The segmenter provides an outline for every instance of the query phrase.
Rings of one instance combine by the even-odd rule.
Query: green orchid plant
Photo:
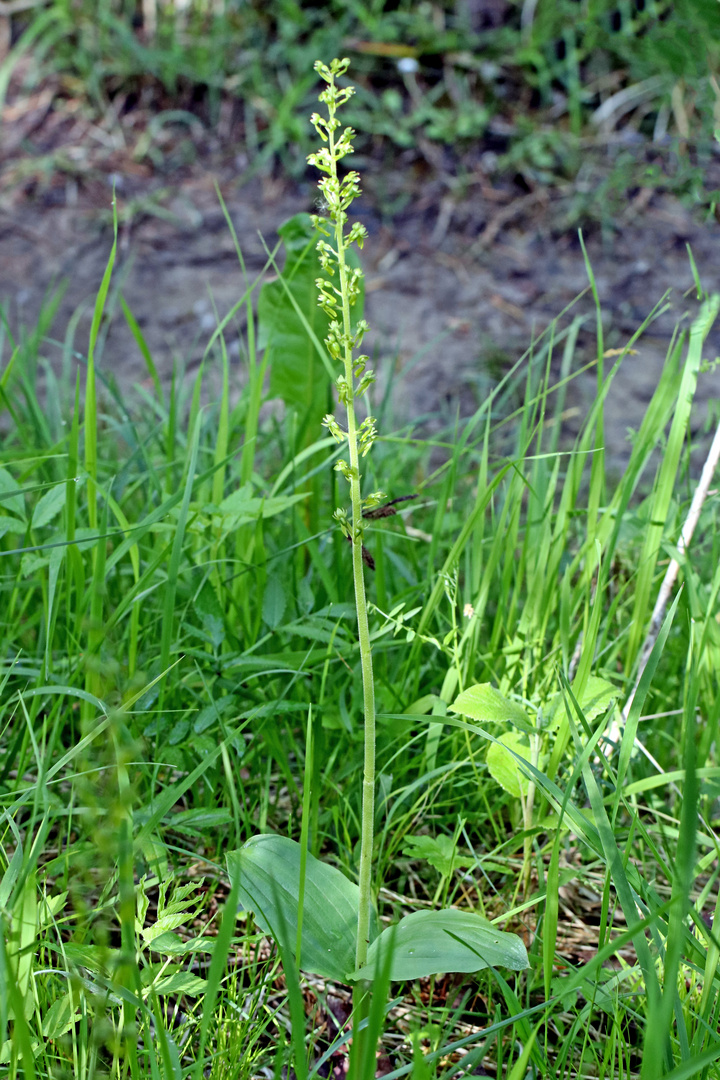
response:
[[[360,294],[361,268],[349,269],[345,253],[355,243],[361,250],[367,234],[364,226],[356,221],[347,232],[348,209],[360,192],[358,172],[351,171],[340,181],[337,164],[353,150],[353,130],[347,127],[341,132],[337,112],[355,92],[353,87],[338,88],[335,80],[346,72],[349,60],[334,60],[329,67],[317,62],[315,68],[327,85],[318,98],[327,107],[327,119],[314,112],[310,119],[324,145],[307,160],[324,174],[318,185],[329,217],[313,216],[313,224],[324,239],[318,240],[317,249],[326,277],[317,279],[319,305],[331,320],[325,344],[332,359],[343,367],[336,381],[338,400],[345,408],[347,431],[343,432],[333,415],[327,415],[323,422],[338,443],[346,443],[349,460],[339,459],[335,466],[350,485],[351,516],[341,507],[333,515],[351,544],[364,706],[364,768],[362,794],[362,832],[359,874],[359,898],[356,952],[356,969],[366,966],[369,943],[375,776],[375,705],[372,656],[363,566],[363,510],[378,506],[387,496],[377,491],[362,500],[360,460],[368,454],[377,435],[374,417],[368,416],[358,425],[354,403],[364,395],[376,377],[367,367],[368,356],[356,354],[369,327],[364,318],[353,324],[351,310]]]
[[[344,407],[345,428],[330,414],[323,421],[328,430],[348,451],[335,465],[349,485],[350,509],[338,508],[333,517],[351,545],[364,708],[364,765],[362,783],[362,825],[358,884],[353,883],[338,869],[320,861],[307,851],[307,845],[276,835],[257,835],[227,857],[231,879],[238,883],[241,909],[253,912],[259,928],[273,936],[298,969],[340,982],[354,982],[363,992],[356,999],[356,1013],[367,1016],[369,993],[373,980],[410,980],[442,972],[475,972],[492,965],[519,971],[529,966],[525,946],[518,936],[501,931],[477,913],[455,909],[414,911],[380,933],[373,901],[373,824],[375,809],[375,758],[376,724],[373,666],[364,573],[371,559],[363,544],[364,522],[387,497],[377,490],[363,497],[361,463],[377,438],[376,421],[369,415],[359,423],[355,407],[375,379],[360,348],[368,326],[363,318],[353,322],[352,308],[361,292],[362,270],[349,265],[348,254],[353,244],[362,247],[367,234],[361,223],[348,226],[348,209],[360,192],[358,173],[350,171],[341,179],[337,165],[353,151],[353,129],[341,126],[338,113],[354,92],[352,86],[339,87],[337,80],[346,74],[348,59],[314,64],[325,86],[319,97],[328,115],[313,114],[311,120],[323,145],[307,159],[323,173],[319,185],[326,216],[315,215],[312,220],[319,234],[317,249],[324,275],[317,281],[319,305],[331,320],[324,344],[332,361],[339,367],[336,383],[338,402]]]

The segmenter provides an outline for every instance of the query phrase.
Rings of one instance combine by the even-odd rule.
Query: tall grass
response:
[[[308,537],[304,508],[311,475],[330,476],[335,451],[326,440],[296,446],[293,421],[262,421],[262,374],[250,318],[243,359],[249,378],[236,405],[207,397],[204,378],[213,363],[231,380],[220,328],[188,394],[160,379],[130,311],[125,312],[148,366],[152,389],[122,402],[106,388],[95,335],[78,371],[51,377],[43,399],[35,376],[49,348],[50,309],[36,330],[15,335],[3,316],[1,538],[2,641],[0,756],[0,1062],[9,1077],[277,1077],[292,1060],[296,1075],[317,1076],[347,1053],[348,990],[299,977],[285,947],[282,963],[228,890],[223,854],[260,830],[307,838],[312,850],[357,878],[361,811],[356,779],[362,763],[361,688],[348,550],[327,529]],[[370,462],[390,494],[420,494],[390,525],[367,531],[377,568],[368,589],[378,720],[375,870],[381,919],[442,902],[481,913],[525,937],[532,968],[506,978],[499,972],[392,986],[393,998],[376,998],[368,1023],[388,1076],[447,1078],[481,1067],[512,1077],[720,1076],[718,940],[706,917],[717,910],[718,566],[714,500],[708,501],[617,754],[604,758],[603,732],[630,691],[663,562],[674,551],[688,499],[689,403],[714,301],[692,327],[680,326],[620,481],[605,475],[601,434],[605,398],[625,354],[608,359],[592,410],[573,446],[559,435],[564,385],[574,375],[577,321],[565,313],[459,428],[431,440],[386,418]],[[487,749],[508,730],[499,722],[483,726],[447,713],[459,692],[489,682],[506,697],[556,718],[540,731],[539,753],[520,768],[536,786],[531,817],[488,768]],[[594,676],[613,684],[616,704],[596,712],[586,694]],[[113,255],[99,290],[93,327],[102,319]],[[329,522],[334,503],[327,483],[316,519]],[[626,345],[639,348],[660,304]],[[632,753],[636,735],[660,767]],[[523,404],[509,419],[497,420],[517,393]]]

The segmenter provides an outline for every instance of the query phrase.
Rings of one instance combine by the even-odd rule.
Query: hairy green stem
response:
[[[356,953],[356,967],[363,967],[367,960],[371,903],[372,859],[374,820],[375,758],[376,726],[373,668],[362,557],[362,501],[361,497],[357,427],[354,404],[353,354],[349,343],[352,332],[347,271],[342,219],[334,222],[342,309],[342,320],[345,345],[343,352],[344,370],[347,389],[346,407],[352,517],[352,560],[364,702],[364,762],[362,796],[361,850],[359,874],[359,902]],[[330,155],[334,162],[334,132],[329,133]]]
[[[372,903],[372,860],[373,848],[376,726],[373,669],[363,564],[368,557],[363,546],[363,514],[366,507],[377,505],[385,493],[377,492],[361,497],[360,457],[367,455],[376,436],[374,419],[370,415],[358,424],[354,404],[374,380],[374,372],[365,370],[368,356],[354,354],[369,326],[362,318],[353,326],[350,311],[360,294],[361,270],[349,264],[345,252],[355,242],[361,249],[367,233],[361,223],[355,223],[346,234],[347,209],[360,192],[358,174],[350,171],[341,182],[336,163],[352,151],[353,130],[347,127],[338,135],[340,123],[336,113],[354,92],[353,87],[337,88],[336,78],[346,72],[350,60],[333,60],[328,68],[319,61],[314,66],[328,86],[318,97],[328,108],[327,119],[313,113],[311,120],[325,146],[307,158],[326,176],[318,182],[329,218],[312,217],[320,234],[334,239],[334,246],[321,239],[316,246],[325,277],[317,279],[319,304],[330,321],[325,343],[331,357],[342,364],[343,372],[336,380],[339,398],[346,408],[347,430],[343,431],[332,413],[325,416],[323,423],[339,443],[347,442],[349,461],[339,459],[335,467],[348,479],[351,497],[350,518],[344,508],[335,509],[334,517],[351,544],[364,703],[364,761],[362,791],[362,815],[355,967],[360,970],[367,964]],[[366,1025],[370,1010],[370,983],[361,979],[355,983],[353,1017],[353,1045],[349,1080],[363,1080],[362,1074],[373,1054]],[[332,283],[337,271],[337,284]]]

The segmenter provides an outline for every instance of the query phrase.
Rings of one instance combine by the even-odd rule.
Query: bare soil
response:
[[[251,177],[245,157],[208,133],[168,134],[159,165],[139,156],[111,124],[99,129],[77,109],[58,114],[57,99],[39,93],[33,98],[8,98],[0,157],[0,298],[14,331],[34,326],[51,290],[67,283],[48,337],[63,343],[71,326],[73,349],[86,353],[92,307],[112,243],[111,200],[115,183],[121,221],[114,298],[121,291],[140,326],[162,378],[169,380],[175,360],[194,371],[217,321],[244,292],[243,278],[214,187],[217,180],[230,212],[251,280],[263,269],[278,226],[297,211],[312,211],[316,192],[313,181],[294,184],[273,177]],[[364,173],[367,196],[355,205],[370,234],[362,257],[366,270],[366,315],[373,331],[366,341],[382,381],[393,375],[394,420],[398,424],[432,413],[431,426],[474,412],[487,390],[589,283],[578,235],[562,228],[562,207],[547,193],[495,189],[479,172],[472,177],[464,198],[452,197],[441,176],[419,175],[400,159],[395,177]],[[701,222],[671,197],[647,190],[628,200],[610,236],[597,228],[587,233],[586,244],[602,306],[606,349],[621,348],[657,302],[669,291],[669,305],[622,364],[608,402],[606,437],[610,461],[620,469],[628,454],[628,429],[636,428],[654,389],[676,324],[698,310],[687,247],[688,243],[706,291],[720,290],[720,254],[717,221]],[[118,309],[102,340],[98,364],[126,390],[148,378],[146,366]],[[585,314],[574,369],[592,360],[596,350],[594,304],[587,292],[560,324]],[[591,371],[576,381],[568,397],[570,431],[576,430],[595,393],[595,376]],[[698,433],[706,426],[707,401],[720,397],[720,370],[703,375],[694,426]],[[407,171],[413,186],[402,212],[383,213],[383,193]],[[49,341],[44,353],[55,367],[61,364],[62,347]],[[715,329],[705,353],[711,360],[720,352],[720,332]],[[240,344],[230,343],[237,376],[242,380]]]

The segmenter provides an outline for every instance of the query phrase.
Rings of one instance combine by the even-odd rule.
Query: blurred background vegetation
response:
[[[593,190],[605,184],[671,189],[714,212],[720,186],[715,129],[720,128],[720,6],[716,0],[336,0],[321,3],[292,0],[7,0],[0,4],[0,20],[5,22],[5,58],[0,64],[0,104],[11,78],[17,93],[28,93],[50,79],[55,96],[120,124],[138,111],[152,116],[150,144],[164,125],[202,125],[242,149],[250,170],[278,169],[297,178],[304,173],[313,135],[308,119],[317,92],[313,60],[348,54],[358,92],[347,118],[359,131],[358,156],[382,163],[415,161],[452,176],[457,184],[512,182],[522,191],[570,183]]]

